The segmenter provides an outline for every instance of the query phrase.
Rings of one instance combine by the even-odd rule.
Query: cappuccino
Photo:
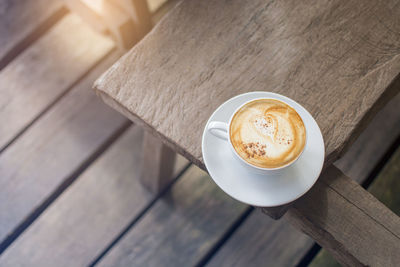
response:
[[[232,118],[229,131],[230,135],[229,137],[234,148],[238,155],[247,162],[252,165],[263,168],[278,168],[287,165],[296,160],[303,150],[306,142],[306,130],[303,121],[297,112],[290,106],[278,100],[272,99],[260,99],[249,102],[239,109]]]

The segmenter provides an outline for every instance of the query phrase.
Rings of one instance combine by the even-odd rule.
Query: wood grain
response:
[[[66,10],[60,1],[48,0],[37,0],[33,1],[19,0],[0,0],[0,70],[19,53],[37,38],[56,21],[66,14]]]
[[[313,242],[310,238],[296,230],[287,221],[275,221],[263,214],[258,210],[252,213],[247,220],[223,246],[206,266],[210,267],[215,266],[245,266],[249,267],[268,266],[296,266],[303,256],[306,251],[311,248]]]
[[[139,181],[141,149],[141,144],[143,140],[143,132],[138,126],[131,126],[128,130],[61,195],[12,245],[0,258],[0,266],[87,266],[119,233],[133,219],[142,211],[154,197],[141,186]],[[188,162],[180,156],[175,165],[174,174],[176,175]]]
[[[374,180],[372,184],[368,187],[368,191],[398,216],[400,215],[400,195],[397,193],[400,192],[400,180],[398,179],[400,176],[400,148],[397,148],[397,150],[386,164],[384,168]],[[309,265],[311,267],[328,267],[341,266],[335,260],[327,251],[323,249],[318,254]]]
[[[376,116],[346,153],[337,161],[334,164],[346,175],[359,183],[363,182],[373,169],[381,158],[400,134],[400,114],[399,110],[400,104],[400,94],[399,94],[389,102]]]
[[[0,121],[8,123],[0,128],[0,151],[21,131],[53,102],[61,96],[83,75],[115,47],[111,40],[96,33],[87,26],[75,15],[67,15],[45,35],[27,49],[0,72]]]
[[[282,93],[296,100],[307,108],[317,120],[323,132],[327,154],[327,165],[333,162],[342,151],[360,132],[377,109],[398,91],[398,87],[392,85],[398,81],[400,62],[398,46],[399,4],[394,1],[377,3],[361,1],[324,1],[319,3],[286,1],[254,1],[250,3],[239,1],[185,1],[179,5],[138,45],[116,65],[97,81],[97,90],[104,100],[130,118],[141,123],[162,138],[178,151],[203,168],[200,146],[201,134],[206,120],[214,109],[225,100],[239,93],[256,90],[268,90]],[[359,254],[348,244],[341,246],[341,256],[352,263],[357,263]],[[309,229],[314,229],[319,240],[318,232],[330,231],[320,225],[314,228],[310,222]],[[327,237],[325,246],[341,245]],[[332,210],[345,203],[334,199]],[[355,212],[362,220],[368,216]]]
[[[398,94],[380,111],[379,111],[367,127],[341,158],[334,163],[339,169],[358,183],[362,183],[366,180],[381,158],[400,134],[400,114],[398,111],[398,107],[400,104],[400,94]],[[263,212],[274,219],[280,219],[290,207],[293,203],[293,202],[286,205],[270,208],[262,208]],[[399,84],[395,86],[400,86]]]
[[[233,266],[237,261],[239,266],[261,266],[263,262],[280,262],[279,266],[292,266],[296,265],[295,259],[299,260],[299,254],[305,254],[310,248],[309,244],[313,243],[310,238],[307,242],[289,242],[280,253],[275,248],[268,245],[268,241],[272,234],[274,240],[279,240],[283,243],[287,240],[296,240],[296,235],[299,241],[303,240],[298,231],[288,231],[285,220],[273,223],[270,220],[259,215],[252,215],[240,227],[209,263],[212,266]],[[370,172],[379,161],[382,156],[400,133],[400,113],[397,111],[400,104],[400,94],[393,99],[376,115],[368,126],[339,161],[335,162],[335,166],[355,180],[358,183],[362,183],[368,177]],[[272,226],[276,224],[281,225],[280,228]],[[285,253],[289,250],[295,254]],[[242,255],[238,258],[231,255]],[[267,215],[271,216],[271,212]]]
[[[240,215],[246,209],[245,205],[240,204],[229,197],[216,187],[206,174],[192,165],[164,197],[158,200],[156,204],[145,215],[112,249],[99,263],[100,266],[192,266],[196,264],[221,237],[228,228]]]
[[[388,209],[370,194],[333,166],[325,171],[312,189],[303,197],[294,203],[293,207],[287,213],[288,220],[298,228],[305,232],[331,253],[342,264],[348,266],[395,266],[400,260],[400,218]]]
[[[355,0],[349,1],[340,0],[319,2],[307,1],[300,3],[296,1],[199,1],[189,0],[181,3],[166,16],[151,33],[96,82],[96,90],[107,103],[156,134],[180,153],[199,166],[204,167],[201,155],[201,135],[207,119],[220,104],[231,97],[249,91],[271,91],[280,93],[292,98],[307,108],[317,121],[322,131],[326,147],[326,165],[332,163],[340,154],[345,146],[359,134],[374,111],[400,90],[390,86],[398,76],[400,67],[399,32],[400,4],[396,1],[375,2]]]
[[[82,163],[95,153],[98,148],[120,128],[126,124],[126,119],[104,105],[90,89],[92,82],[119,57],[115,52],[108,57],[101,64],[80,82],[51,109],[47,112],[14,143],[0,155],[0,242],[10,233],[61,184],[80,167]]]

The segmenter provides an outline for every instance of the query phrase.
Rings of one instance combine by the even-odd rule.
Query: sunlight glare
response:
[[[83,2],[94,11],[99,14],[102,14],[104,5],[104,0],[82,0],[82,2]]]

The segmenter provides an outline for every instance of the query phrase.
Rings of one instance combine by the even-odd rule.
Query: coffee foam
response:
[[[251,102],[242,107],[233,117],[230,127],[230,138],[235,151],[247,162],[258,167],[267,168],[277,168],[288,164],[295,160],[303,150],[306,140],[306,132],[304,124],[301,118],[295,110],[286,104],[278,100],[272,99],[259,99]]]

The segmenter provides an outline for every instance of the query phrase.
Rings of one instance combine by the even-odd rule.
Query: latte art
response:
[[[273,139],[275,134],[275,125],[274,120],[272,116],[267,116],[263,117],[260,117],[255,119],[253,123],[256,128],[263,134],[269,136]]]
[[[301,118],[295,110],[288,105],[278,100],[272,99],[261,99],[250,102],[237,111],[232,120],[230,126],[230,137],[232,145],[239,156],[249,163],[258,167],[267,168],[276,168],[287,165],[295,160],[301,154],[306,142],[306,132],[304,124]]]

